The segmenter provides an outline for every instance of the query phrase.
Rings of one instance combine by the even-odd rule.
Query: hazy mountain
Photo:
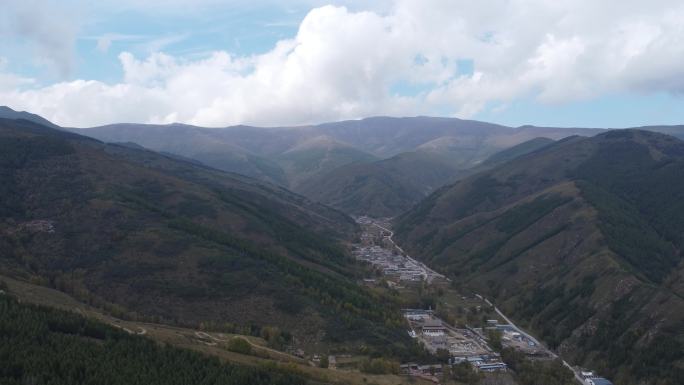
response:
[[[38,115],[24,111],[16,111],[6,106],[0,106],[0,119],[5,119],[16,120],[21,119],[30,121],[46,126],[53,128],[59,128],[51,122],[44,118]]]
[[[156,151],[174,154],[193,159],[215,168],[226,171],[233,172],[263,180],[281,184],[286,184],[284,172],[274,162],[253,153],[221,137],[219,131],[194,126],[179,124],[163,125],[116,124],[84,130],[72,130],[106,142],[133,142],[150,149]]]
[[[514,158],[539,149],[554,141],[546,138],[536,138],[495,154],[476,166],[470,165],[464,168],[463,164],[455,162],[451,157],[444,156],[432,151],[418,151],[403,153],[390,158],[370,163],[352,164],[337,168],[325,174],[312,178],[294,190],[314,200],[318,201],[354,215],[367,215],[375,217],[393,217],[409,209],[436,189],[478,171],[484,170]]]
[[[684,143],[670,136],[640,130],[615,130],[591,138],[570,137],[438,190],[396,221],[397,238],[404,247],[451,276],[454,281],[495,299],[502,309],[527,326],[572,361],[585,364],[607,373],[619,384],[656,383],[676,383],[684,374],[684,267],[681,251],[684,246]]]
[[[107,142],[134,142],[153,150],[171,153],[194,159],[225,171],[235,172],[295,188],[310,178],[320,176],[335,168],[360,161],[390,158],[401,153],[419,151],[432,154],[449,160],[452,165],[459,168],[468,168],[481,162],[494,153],[540,136],[557,139],[577,134],[592,135],[601,130],[576,128],[540,128],[528,126],[513,128],[488,123],[450,118],[436,118],[424,117],[402,118],[377,117],[359,120],[330,123],[313,126],[267,128],[240,126],[212,129],[179,124],[163,125],[119,124],[85,129],[76,131]]]
[[[393,216],[405,211],[436,188],[467,174],[463,170],[477,166],[501,150],[544,136],[557,139],[578,133],[591,134],[601,131],[593,129],[540,128],[529,126],[513,128],[481,122],[447,118],[394,118],[379,117],[352,121],[346,121],[315,126],[263,128],[244,126],[210,129],[185,125],[170,125],[164,126],[123,124],[91,128],[80,132],[108,142],[130,141],[138,143],[148,148],[197,160],[213,167],[281,184],[313,199],[354,214],[367,214],[377,216]],[[515,156],[516,152],[524,153],[528,147],[519,147],[503,157]],[[539,139],[528,145],[530,150],[541,143]],[[369,167],[360,166],[373,161],[378,161]],[[495,159],[486,165],[491,166],[496,163]]]
[[[684,140],[684,125],[671,125],[669,126],[647,126],[637,127],[637,129],[647,130],[666,134],[671,135]]]
[[[555,142],[552,139],[540,137],[541,138],[535,138],[506,149],[494,154],[481,163],[486,166],[498,164],[512,160],[521,156],[538,150]]]
[[[437,154],[450,159],[454,165],[463,168],[477,164],[496,152],[538,137],[544,137],[556,140],[573,135],[592,135],[603,131],[599,129],[583,128],[556,128],[525,126],[514,128],[483,122],[450,118],[418,117],[397,118],[383,117],[376,117],[358,120],[324,124],[313,127],[318,131],[382,158],[388,158],[398,154],[417,150]]]
[[[147,150],[118,145],[109,145],[89,138],[40,126],[27,121],[0,120],[0,247],[0,272],[50,285],[110,311],[143,319],[193,325],[203,322],[230,322],[240,325],[276,325],[303,340],[355,341],[361,339],[367,344],[384,349],[401,348],[409,340],[403,330],[386,326],[388,321],[400,317],[390,300],[368,293],[353,281],[359,268],[337,243],[356,234],[356,224],[347,216],[276,186],[165,156]],[[313,329],[325,334],[309,333]]]
[[[465,145],[448,147],[446,151],[460,150],[474,146],[484,141],[487,136],[510,133],[512,129],[508,127],[482,122],[451,118],[415,117],[400,118],[380,117],[374,117],[365,119],[324,124],[317,126],[317,130],[335,138],[356,146],[379,157],[387,158],[402,153],[416,150],[422,145],[440,138],[457,136]]]
[[[460,171],[447,160],[437,155],[420,152],[410,152],[397,155],[391,158],[370,163],[357,163],[337,168],[328,173],[309,180],[296,190],[313,200],[321,202],[351,214],[379,217],[391,217],[403,212],[426,196],[437,187],[454,180]]]
[[[275,158],[275,159],[285,172],[290,187],[297,192],[297,186],[309,179],[325,173],[336,168],[347,165],[362,162],[368,162],[378,160],[374,156],[345,143],[340,142],[328,136],[319,136],[308,140],[289,149]]]

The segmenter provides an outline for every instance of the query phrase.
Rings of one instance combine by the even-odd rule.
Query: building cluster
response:
[[[582,371],[581,370],[580,375],[582,379],[586,385],[613,385],[612,382],[602,377],[595,375],[594,372],[590,371]]]
[[[429,337],[440,337],[446,335],[446,328],[440,320],[436,319],[429,319],[424,321],[421,329],[424,336]]]
[[[450,364],[455,365],[467,362],[477,371],[484,372],[506,371],[508,369],[506,364],[502,362],[499,355],[495,353],[472,356],[455,356],[450,358]]]
[[[404,309],[404,315],[411,325],[410,336],[419,340],[430,352],[435,353],[439,350],[445,350],[449,352],[449,364],[454,365],[467,362],[477,371],[485,372],[506,371],[508,366],[500,360],[499,355],[491,351],[476,334],[466,329],[457,329],[450,327],[434,315],[431,310],[411,309]],[[403,367],[408,374],[416,375],[423,372],[423,368],[428,367],[411,364],[407,364]]]
[[[460,356],[472,354],[478,350],[480,347],[473,342],[467,340],[463,341],[459,341],[451,344],[449,351],[452,356]]]
[[[497,324],[495,327],[502,332],[502,340],[505,345],[509,345],[516,348],[520,349],[524,351],[531,350],[535,350],[537,346],[536,342],[532,340],[514,328],[509,325],[501,325]]]
[[[439,350],[447,350],[449,354],[449,365],[459,365],[467,362],[476,372],[504,372],[508,370],[507,365],[501,359],[501,355],[493,351],[486,345],[483,332],[487,330],[499,330],[502,334],[502,343],[543,359],[548,357],[548,353],[530,337],[512,325],[506,324],[499,324],[497,320],[487,320],[485,329],[457,329],[447,325],[435,315],[432,310],[412,309],[404,309],[404,315],[411,326],[410,336],[420,341],[430,352],[435,353]],[[414,363],[406,363],[400,366],[403,374],[428,378],[439,375],[443,370],[441,365],[421,365]],[[585,385],[614,385],[610,381],[589,371],[581,371],[580,376]]]
[[[425,281],[429,283],[436,279],[446,279],[446,277],[429,268],[424,264],[406,255],[401,248],[396,245],[392,239],[392,232],[387,228],[391,225],[385,220],[379,219],[372,219],[364,216],[356,219],[357,223],[361,225],[364,230],[361,236],[361,242],[353,250],[353,254],[357,259],[367,261],[381,270],[384,276],[396,281],[420,282]]]
[[[396,279],[400,281],[419,282],[427,279],[431,276],[431,272],[422,264],[410,258],[394,252],[380,246],[358,246],[354,248],[353,253],[356,259],[368,262],[380,269],[385,276]]]
[[[484,329],[480,328],[476,328],[472,329],[482,338],[486,338],[487,331],[496,330],[501,332],[502,339],[502,343],[504,346],[513,348],[522,352],[530,356],[535,356],[540,358],[548,356],[548,352],[540,346],[533,340],[510,324],[498,324],[498,320],[487,320],[487,325]]]

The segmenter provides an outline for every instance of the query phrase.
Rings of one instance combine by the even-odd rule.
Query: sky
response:
[[[661,124],[684,124],[684,3],[680,0],[395,0],[380,1],[254,0],[99,0],[0,0],[0,105],[36,113],[62,126],[85,127],[121,122],[168,124],[176,122],[214,127],[242,124],[265,126],[300,125],[376,116],[444,116],[488,121],[513,126],[528,124],[543,126],[624,127]]]

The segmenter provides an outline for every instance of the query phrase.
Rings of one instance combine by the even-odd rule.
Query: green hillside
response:
[[[109,143],[122,143],[131,142],[155,151],[194,160],[217,169],[240,174],[261,180],[283,185],[287,184],[284,172],[277,164],[266,156],[262,156],[242,147],[230,138],[222,138],[221,130],[205,128],[182,124],[158,125],[136,124],[114,124],[85,130],[72,130],[81,134],[90,136]]]
[[[354,215],[367,215],[375,217],[393,217],[402,213],[409,209],[436,189],[473,173],[484,170],[539,149],[553,142],[553,140],[544,138],[535,138],[494,154],[483,162],[476,164],[454,159],[454,150],[438,150],[406,152],[387,159],[359,164],[349,164],[312,178],[296,188],[296,191],[312,199]]]
[[[447,160],[435,155],[422,152],[408,152],[387,159],[370,163],[352,164],[335,169],[328,173],[308,181],[295,190],[312,199],[331,206],[351,214],[379,217],[390,217],[400,214],[418,202],[436,188],[455,179],[461,171],[451,165]]]
[[[295,191],[298,191],[299,186],[311,179],[316,179],[316,177],[342,166],[359,163],[365,163],[377,160],[377,158],[370,154],[343,143],[338,142],[329,137],[321,136],[304,142],[275,157],[275,160],[284,171],[288,182],[289,187]]]
[[[122,317],[186,325],[211,324],[277,326],[304,341],[351,342],[360,341],[387,351],[404,349],[408,343],[393,302],[362,289],[353,281],[361,269],[338,243],[356,234],[356,223],[342,214],[281,188],[135,148],[114,145],[20,121],[0,120],[0,258],[0,269],[5,274],[52,286]]]
[[[71,130],[107,142],[133,142],[152,150],[193,159],[220,170],[237,173],[296,189],[308,179],[320,176],[334,169],[351,163],[387,159],[405,153],[422,152],[448,159],[450,165],[463,169],[472,167],[497,152],[539,137],[559,139],[576,134],[592,135],[601,131],[595,129],[539,127],[526,126],[515,128],[482,122],[449,118],[418,117],[406,118],[374,117],[364,119],[295,127],[269,127],[235,126],[220,128],[210,128],[179,124],[158,125],[122,123],[84,129]]]
[[[251,367],[220,363],[217,358],[209,358],[198,353],[161,345],[140,336],[133,336],[123,331],[69,312],[20,303],[7,295],[0,294],[0,361],[0,383],[9,385],[33,383],[58,385],[63,384],[165,384],[224,384],[228,385],[275,384],[286,385],[307,383],[303,378],[275,369],[263,367]]]
[[[642,383],[679,384],[684,372],[684,265],[681,253],[684,222],[684,143],[672,137],[645,131],[619,129],[591,138],[574,137],[565,139],[490,170],[472,176],[437,191],[399,219],[396,225],[397,237],[403,247],[451,276],[455,283],[494,298],[504,311],[532,330],[572,362],[597,369],[620,384]]]
[[[483,165],[494,165],[509,161],[521,156],[538,150],[554,142],[554,140],[546,138],[539,137],[516,145],[492,155],[483,162]]]

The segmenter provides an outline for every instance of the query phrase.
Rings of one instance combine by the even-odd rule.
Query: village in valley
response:
[[[379,220],[366,217],[361,217],[356,220],[363,227],[364,231],[361,236],[361,244],[355,246],[352,253],[357,259],[365,261],[380,269],[383,275],[391,279],[387,282],[424,282],[431,283],[436,279],[446,280],[444,276],[431,269],[424,264],[408,256],[392,239],[393,232],[389,229],[389,224],[387,220]]]
[[[437,288],[443,301],[435,307],[402,309],[407,323],[407,333],[434,355],[447,359],[448,364],[405,362],[400,365],[402,374],[431,380],[437,383],[447,367],[464,366],[478,373],[506,373],[509,369],[498,351],[502,348],[511,348],[522,353],[531,360],[554,360],[560,357],[512,322],[486,298],[476,293],[462,293],[452,289],[450,280],[409,255],[394,242],[389,220],[364,217],[355,218],[363,230],[359,243],[353,246],[352,253],[356,259],[370,264],[376,273],[374,277],[365,278],[363,284],[376,287],[380,286],[402,293],[408,297],[432,288]],[[572,371],[579,385],[613,385],[610,381],[596,375],[591,371],[571,366],[562,360],[564,365]],[[459,319],[453,319],[453,313],[464,315]],[[493,344],[499,345],[495,350]]]

